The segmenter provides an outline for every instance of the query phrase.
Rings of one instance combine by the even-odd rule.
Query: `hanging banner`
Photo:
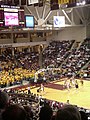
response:
[[[58,4],[65,4],[69,3],[69,0],[58,0]]]

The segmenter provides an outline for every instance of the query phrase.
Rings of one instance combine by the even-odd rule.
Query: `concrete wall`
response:
[[[76,27],[72,28],[70,27],[68,28],[62,29],[58,31],[53,31],[52,36],[50,36],[46,39],[49,40],[62,40],[60,41],[65,40],[75,40],[80,41],[86,38],[86,27]]]
[[[13,43],[13,40],[11,39],[0,39],[0,44],[6,44]]]
[[[90,38],[90,25],[89,25],[87,26],[86,27],[86,38]]]
[[[75,40],[80,41],[88,37],[90,37],[90,27],[89,26],[87,27],[80,26],[78,27],[69,27],[63,28],[60,30],[51,30],[50,36],[49,34],[46,38],[47,42],[53,40],[60,40],[58,41],[67,40]],[[16,39],[17,43],[25,43],[30,42],[30,41],[28,37],[26,38],[20,38]],[[13,40],[11,39],[0,39],[0,44],[6,44],[13,43]],[[38,42],[37,41],[39,42],[44,41],[45,37],[44,39],[37,37],[34,39],[33,37],[32,41],[34,42]]]

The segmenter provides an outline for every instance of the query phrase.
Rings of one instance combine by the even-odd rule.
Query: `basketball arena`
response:
[[[64,104],[68,104],[76,106],[79,110],[83,109],[88,115],[88,120],[89,120],[90,116],[90,96],[89,92],[90,88],[90,0],[71,1],[65,0],[30,0],[1,0],[0,3],[0,91],[3,91],[8,94],[9,98],[9,102],[12,106],[12,104],[18,104],[22,106],[30,105],[34,112],[34,117],[32,120],[36,119],[39,114],[36,117],[36,114],[39,110],[36,109],[39,104],[40,100],[50,103],[54,111],[58,111],[58,108],[63,106]]]

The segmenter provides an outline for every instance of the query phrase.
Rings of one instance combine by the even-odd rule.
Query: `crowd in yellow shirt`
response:
[[[15,81],[18,82],[22,81],[21,80],[34,77],[35,70],[30,71],[30,70],[25,69],[21,68],[15,68],[14,70],[10,70],[6,71],[4,70],[0,72],[0,86],[4,85],[4,87],[11,85],[9,84],[11,83],[13,85]]]

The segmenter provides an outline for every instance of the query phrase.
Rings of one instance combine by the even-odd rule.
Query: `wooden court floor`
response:
[[[69,92],[67,89],[62,90],[53,88],[45,87],[44,88],[44,92],[42,92],[38,93],[40,95],[42,95],[42,97],[47,99],[54,100],[60,102],[64,102],[65,104],[68,99],[70,102],[70,104],[77,105],[79,107],[83,107],[89,109],[90,109],[90,81],[88,81],[84,80],[84,82],[83,86],[81,85],[80,80],[77,80],[79,85],[79,88],[77,89],[74,87],[70,88]],[[36,94],[37,94],[37,89],[39,88],[37,86],[36,88],[32,88],[31,91],[32,92]],[[53,84],[63,85],[64,83],[64,81],[58,81]]]

